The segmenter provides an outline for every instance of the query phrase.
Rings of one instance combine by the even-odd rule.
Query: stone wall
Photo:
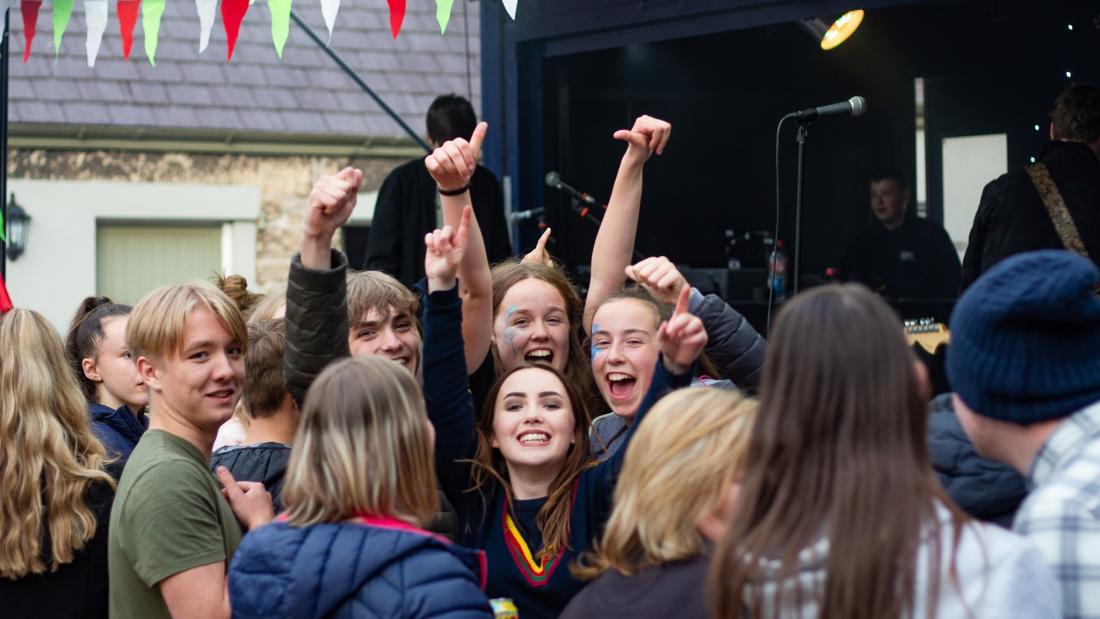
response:
[[[308,157],[88,151],[9,150],[8,173],[11,179],[101,180],[163,183],[167,192],[173,183],[218,184],[255,186],[260,188],[261,206],[257,229],[256,282],[250,282],[250,288],[263,292],[284,289],[289,259],[297,249],[305,201],[316,178],[351,165],[361,168],[364,173],[363,192],[376,191],[387,174],[404,160],[384,158],[351,159],[336,157]]]

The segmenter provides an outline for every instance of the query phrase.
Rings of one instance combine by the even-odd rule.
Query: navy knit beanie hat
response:
[[[1024,425],[1065,417],[1100,399],[1100,300],[1092,291],[1100,281],[1100,272],[1090,260],[1062,250],[1045,250],[1015,255],[994,266],[961,296],[950,318],[951,344],[948,351],[947,372],[953,389],[970,409],[985,416]]]

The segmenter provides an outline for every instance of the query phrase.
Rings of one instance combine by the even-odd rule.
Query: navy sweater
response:
[[[93,432],[104,446],[109,456],[119,458],[115,464],[120,476],[123,467],[137,443],[148,427],[149,421],[144,412],[135,415],[126,404],[117,409],[112,409],[107,406],[97,403],[90,403],[89,408]]]
[[[490,598],[509,598],[514,601],[522,619],[556,617],[585,583],[571,576],[568,566],[582,553],[590,549],[593,539],[600,534],[611,510],[612,494],[626,449],[621,449],[610,459],[583,472],[576,483],[570,526],[569,548],[540,575],[529,567],[514,543],[510,546],[506,540],[505,511],[507,499],[499,487],[483,495],[467,491],[471,485],[471,466],[463,461],[473,458],[476,448],[475,415],[464,358],[461,330],[461,303],[456,289],[428,294],[425,305],[424,390],[428,412],[436,430],[436,459],[440,483],[458,513],[458,543],[485,551],[488,567],[487,593]],[[546,498],[513,501],[511,512],[518,530],[532,557],[542,547],[542,536],[534,521]],[[685,386],[690,380],[690,373],[683,376],[670,376],[659,361],[652,383],[638,412],[639,423],[651,405],[671,387]],[[634,430],[629,430],[623,442],[628,442]]]

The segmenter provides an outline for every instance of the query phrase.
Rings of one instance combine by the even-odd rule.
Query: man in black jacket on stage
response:
[[[388,272],[410,288],[424,277],[424,235],[442,226],[442,216],[436,184],[427,171],[423,158],[417,158],[394,169],[380,187],[370,229],[364,268]],[[510,256],[511,252],[500,184],[490,171],[478,164],[470,183],[470,189],[475,215],[481,231],[490,265]],[[455,138],[470,139],[478,122],[470,102],[461,96],[451,94],[438,97],[431,105],[427,114],[428,139],[435,147]]]
[[[958,296],[960,272],[958,256],[952,241],[942,226],[906,212],[911,195],[905,176],[895,170],[883,170],[870,177],[870,201],[874,221],[849,244],[841,264],[842,278],[861,282],[876,292],[893,299],[953,299]]]
[[[1084,249],[1094,262],[1100,261],[1100,88],[1087,84],[1073,84],[1060,94],[1051,113],[1050,142],[1040,154],[1037,163],[1045,167],[1056,190],[1063,202]],[[964,288],[998,262],[1014,254],[1041,249],[1072,249],[1064,243],[1032,178],[1034,165],[1009,172],[986,185],[975,218],[963,263],[962,283]]]

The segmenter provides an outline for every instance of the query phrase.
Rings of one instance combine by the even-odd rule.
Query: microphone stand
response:
[[[795,214],[795,241],[794,246],[791,295],[797,294],[800,284],[801,256],[802,211],[803,207],[804,159],[805,144],[808,132],[808,125],[813,119],[799,119],[796,136],[797,148],[797,168]]]
[[[571,195],[571,206],[573,211],[582,219],[586,220],[599,229],[603,221],[596,218],[591,214],[589,206],[583,205],[579,199]],[[633,248],[632,253],[634,261],[638,262],[645,259],[645,256]]]

